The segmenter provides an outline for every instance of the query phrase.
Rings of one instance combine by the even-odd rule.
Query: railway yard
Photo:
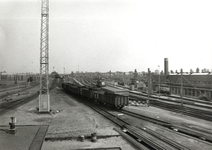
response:
[[[47,0],[29,1],[13,1],[0,1],[0,50],[1,54],[0,71],[0,150],[212,150],[212,83],[211,54],[212,26],[211,16],[212,12],[211,1],[188,1],[182,2],[166,1],[115,0],[117,1],[105,0],[98,1],[92,0],[51,1]],[[170,66],[169,70],[169,59],[173,62]],[[165,56],[164,61],[160,60]]]
[[[40,113],[38,110],[38,94],[39,87],[36,83],[29,85],[18,85],[0,89],[0,122],[0,141],[1,149],[41,149],[45,150],[60,149],[115,149],[127,150],[142,149],[163,149],[170,150],[174,149],[185,150],[197,150],[201,149],[208,150],[212,149],[212,143],[211,102],[202,101],[189,98],[184,98],[182,102],[177,95],[151,95],[149,98],[149,104],[146,103],[147,98],[147,94],[136,91],[127,90],[117,86],[111,85],[109,81],[105,82],[107,88],[90,88],[97,82],[95,81],[88,81],[87,79],[77,78],[65,82],[60,79],[50,78],[51,110],[49,113]],[[11,117],[16,117],[14,134],[9,133]],[[129,101],[125,101],[125,96],[129,97]],[[105,89],[104,92],[99,89]],[[129,92],[128,96],[125,91]],[[124,106],[122,109],[122,103]]]

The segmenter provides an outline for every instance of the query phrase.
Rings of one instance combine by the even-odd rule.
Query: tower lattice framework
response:
[[[49,81],[49,0],[40,0],[42,1],[41,8],[41,28],[40,47],[40,87],[39,104],[39,111],[49,111],[49,83],[48,85]]]
[[[40,48],[40,94],[49,94],[48,80],[49,70],[49,56],[48,52],[49,46],[49,38],[48,34],[49,30],[49,0],[42,0],[41,17],[41,31]]]

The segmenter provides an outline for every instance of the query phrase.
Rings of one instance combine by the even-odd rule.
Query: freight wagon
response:
[[[85,88],[81,88],[81,95],[86,98],[90,99],[94,99],[94,92],[96,91],[100,91],[101,89],[102,88],[90,87],[83,87]]]
[[[104,92],[105,90],[105,93],[115,94],[119,94],[129,96],[129,90],[128,89],[124,89],[120,88],[119,89],[114,87],[103,87],[101,88]]]
[[[68,83],[63,83],[62,86],[63,89],[67,92],[71,94],[73,94],[81,96],[87,99],[93,100],[93,101],[107,105],[109,105],[117,108],[120,109],[129,104],[129,91],[127,90],[118,89],[114,88],[106,87],[102,88],[92,87],[83,87]]]

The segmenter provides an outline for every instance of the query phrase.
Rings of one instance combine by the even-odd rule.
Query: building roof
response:
[[[211,77],[212,73],[193,73],[191,74],[190,72],[186,73],[184,71],[183,75],[191,75],[189,76],[198,75],[210,75]],[[169,74],[170,76],[175,75],[180,75],[180,71],[179,73],[171,73]]]

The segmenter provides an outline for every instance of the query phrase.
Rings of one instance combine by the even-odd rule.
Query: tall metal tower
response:
[[[48,53],[49,47],[49,0],[40,0],[42,1],[41,12],[41,28],[40,47],[40,86],[39,105],[39,112],[49,112],[50,110],[50,103],[49,84],[49,51]]]

